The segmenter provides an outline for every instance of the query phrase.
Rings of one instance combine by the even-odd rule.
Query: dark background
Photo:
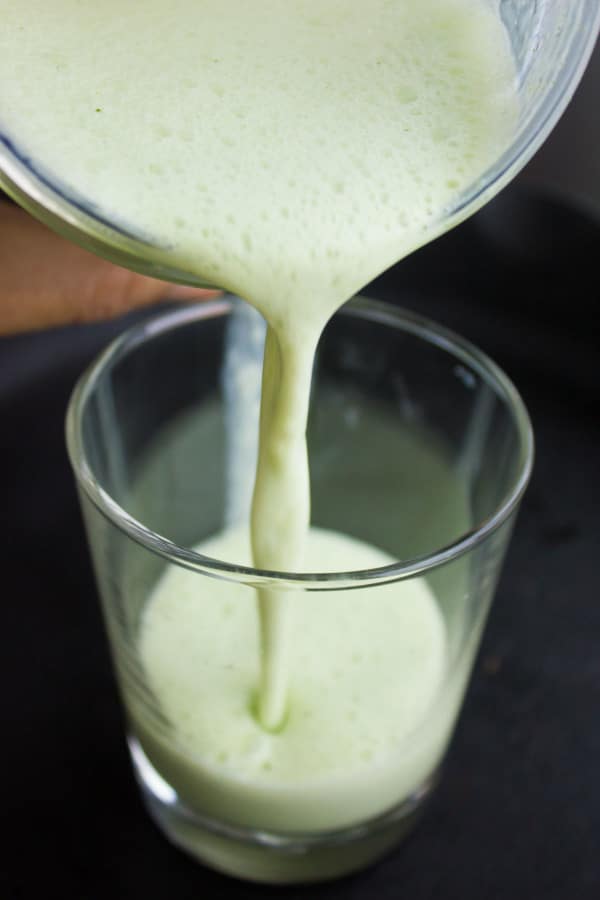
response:
[[[333,898],[557,898],[575,900],[600,897],[600,608],[598,601],[600,423],[598,418],[599,358],[595,316],[600,229],[596,221],[562,204],[513,186],[484,212],[380,278],[367,292],[428,314],[461,332],[491,354],[517,383],[531,412],[537,440],[537,459],[442,785],[426,819],[406,845],[371,871],[335,884],[304,889],[267,889],[227,880],[191,862],[163,841],[141,808],[129,767],[117,698],[63,438],[63,418],[69,391],[88,360],[126,323],[72,328],[3,340],[0,344],[0,506],[2,594],[3,850],[0,866],[0,897],[11,898],[193,897],[219,892],[233,898],[271,896]],[[532,238],[514,243],[516,224]]]
[[[75,900],[134,897],[186,900],[217,895],[233,898],[358,898],[592,900],[600,897],[600,612],[599,600],[600,500],[599,342],[597,329],[600,185],[598,154],[590,154],[590,115],[597,61],[576,102],[549,144],[521,178],[475,218],[394,268],[364,292],[428,314],[479,344],[508,372],[522,393],[533,420],[537,444],[536,470],[524,503],[442,784],[425,820],[404,846],[369,872],[329,885],[273,890],[229,880],[199,866],[168,845],[144,814],[130,771],[117,698],[63,438],[63,418],[69,392],[87,362],[128,320],[0,340],[0,524],[2,712],[3,736],[1,752],[3,833],[0,856],[0,897]],[[565,164],[565,146],[573,150],[572,164]]]

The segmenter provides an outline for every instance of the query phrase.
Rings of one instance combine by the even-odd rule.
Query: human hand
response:
[[[192,301],[214,296],[216,292],[188,287],[170,285],[152,278],[140,275],[110,263],[60,237],[21,209],[8,203],[0,202],[0,334],[4,335],[68,324],[90,322],[115,317],[133,309],[167,299]]]

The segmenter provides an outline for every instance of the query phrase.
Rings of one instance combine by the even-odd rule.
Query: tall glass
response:
[[[414,822],[435,785],[463,697],[521,497],[529,480],[533,450],[528,414],[510,381],[485,355],[446,329],[395,307],[357,298],[332,319],[322,338],[316,361],[308,436],[312,478],[312,523],[381,548],[388,556],[382,566],[354,571],[279,573],[254,570],[245,560],[211,558],[196,547],[243,517],[245,481],[252,476],[253,433],[242,441],[239,415],[251,395],[257,373],[244,364],[231,376],[231,300],[227,298],[197,308],[174,311],[135,327],[111,345],[80,380],[68,408],[67,435],[123,703],[133,767],[150,814],[170,840],[204,862],[227,873],[259,881],[282,883],[330,878],[361,868],[394,846]],[[293,634],[290,728],[309,672],[301,654],[314,652],[333,663],[303,707],[305,717],[319,716],[322,698],[336,679],[354,706],[318,723],[317,737],[326,730],[333,761],[319,774],[321,745],[305,746],[295,771],[283,773],[264,764],[251,776],[236,769],[235,748],[224,739],[218,755],[213,750],[221,710],[211,711],[203,733],[193,732],[164,699],[163,686],[174,683],[176,694],[193,691],[192,714],[211,703],[223,677],[240,669],[239,648],[224,638],[227,617],[243,614],[251,622],[249,674],[240,674],[239,719],[267,749],[284,734],[261,734],[252,709],[259,650],[256,587],[285,591],[305,624]],[[179,587],[170,615],[170,655],[163,656],[159,675],[148,653],[148,621],[160,590],[174,577]],[[401,680],[372,677],[369,667],[386,654],[401,662],[408,679],[425,667],[429,688],[407,691]],[[416,652],[405,616],[409,605],[435,629],[435,642]],[[380,730],[398,737],[377,744],[378,733],[367,734],[374,747],[356,755],[354,721],[372,722],[376,708]],[[397,621],[395,627],[352,629],[367,604],[372,622]],[[185,625],[185,605],[194,610],[194,629]],[[213,614],[217,603],[222,603],[222,629]],[[349,665],[338,665],[340,648]]]

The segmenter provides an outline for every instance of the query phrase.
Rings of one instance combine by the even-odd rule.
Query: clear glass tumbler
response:
[[[277,883],[327,879],[362,868],[395,845],[412,825],[434,787],[458,713],[520,501],[530,476],[534,448],[528,415],[512,383],[483,353],[443,328],[395,307],[357,297],[333,318],[322,337],[315,366],[308,439],[311,464],[313,525],[379,548],[376,568],[363,566],[360,548],[342,571],[277,573],[254,570],[245,558],[213,558],[202,544],[224,529],[239,527],[246,504],[234,502],[252,473],[255,369],[243,360],[231,374],[231,297],[196,307],[172,311],[135,327],[111,345],[78,383],[68,411],[67,435],[126,717],[133,767],[150,814],[170,840],[212,867],[242,878]],[[264,733],[253,714],[260,658],[256,587],[285,593],[293,611],[288,719],[279,733]]]

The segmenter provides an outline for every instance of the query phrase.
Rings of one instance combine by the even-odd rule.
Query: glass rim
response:
[[[99,483],[85,454],[82,431],[82,422],[87,404],[103,374],[141,344],[178,327],[228,314],[233,304],[227,297],[165,312],[130,328],[110,343],[81,376],[72,392],[66,415],[66,440],[69,457],[79,487],[100,513],[126,535],[155,554],[182,567],[218,578],[236,581],[255,587],[297,587],[310,590],[329,590],[371,586],[416,576],[438,568],[468,553],[504,524],[516,509],[527,487],[533,466],[534,442],[530,419],[526,407],[511,380],[490,358],[471,343],[448,329],[420,315],[391,304],[358,296],[341,308],[337,314],[360,317],[401,329],[447,352],[460,361],[465,362],[483,378],[510,410],[518,434],[520,463],[510,488],[491,514],[448,544],[432,552],[376,568],[339,572],[283,572],[259,569],[209,557],[179,545],[147,527],[123,508]]]

